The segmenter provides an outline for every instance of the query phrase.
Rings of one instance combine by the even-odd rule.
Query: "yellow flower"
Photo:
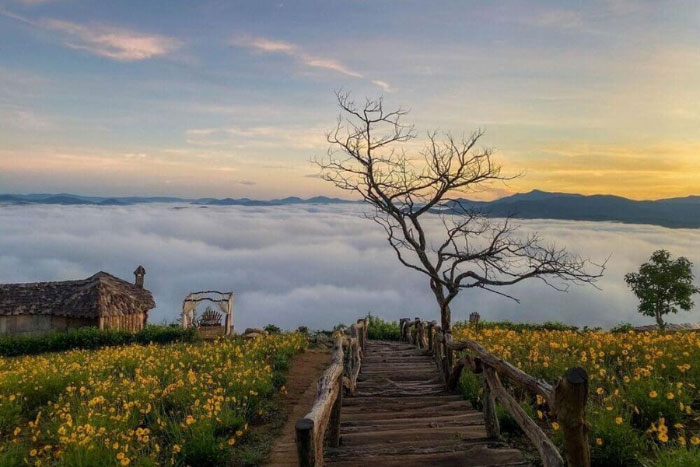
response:
[[[231,438],[229,438],[228,443],[231,447],[232,446],[235,444],[235,440],[232,436]]]
[[[179,453],[181,450],[180,446],[178,444],[174,444],[172,449],[174,453]]]
[[[600,437],[596,438],[596,443],[598,446],[602,446],[603,445],[603,441]]]
[[[121,459],[120,463],[122,466],[126,466],[130,464],[130,459],[126,457],[122,459]]]
[[[668,440],[668,436],[666,433],[660,432],[659,432],[658,436],[658,440],[664,443],[666,443]]]
[[[649,397],[652,398],[652,399],[657,397],[658,395],[659,394],[655,391],[653,390],[649,393]]]
[[[669,400],[673,399],[675,397],[673,392],[668,392],[666,396]]]
[[[189,414],[186,418],[186,423],[187,425],[191,425],[191,424],[195,423],[195,419],[190,415]]]
[[[556,431],[559,429],[559,424],[557,422],[553,422],[552,425],[553,430]]]
[[[124,458],[125,456],[126,455],[122,452],[119,452],[116,456],[117,459],[120,460]]]
[[[30,449],[30,456],[32,457],[36,456],[37,452],[37,450],[36,449],[32,449],[31,451]]]
[[[621,416],[617,416],[615,420],[617,424],[622,424],[623,422],[623,418]]]

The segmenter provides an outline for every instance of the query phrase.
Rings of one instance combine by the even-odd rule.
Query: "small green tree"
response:
[[[649,261],[641,265],[638,273],[629,273],[625,275],[625,281],[640,300],[638,311],[644,315],[654,317],[660,329],[665,329],[663,315],[670,313],[677,313],[679,309],[686,311],[690,311],[694,305],[692,295],[700,292],[700,288],[696,287],[693,283],[692,263],[686,258],[682,257],[672,260],[669,252],[665,250],[658,250],[653,253]]]

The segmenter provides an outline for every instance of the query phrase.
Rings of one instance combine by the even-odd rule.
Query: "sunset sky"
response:
[[[387,106],[406,106],[421,136],[432,129],[459,134],[485,128],[484,144],[494,147],[507,173],[524,172],[524,176],[506,185],[496,185],[487,197],[534,189],[585,193],[611,193],[638,199],[700,195],[700,4],[697,0],[504,1],[345,0],[291,1],[164,1],[0,0],[0,193],[63,192],[98,195],[160,195],[271,198],[285,196],[342,195],[320,180],[310,159],[327,151],[324,133],[333,126],[337,113],[334,90],[350,90],[358,99],[383,95]]]

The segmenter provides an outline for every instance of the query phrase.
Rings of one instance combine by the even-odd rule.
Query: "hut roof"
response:
[[[152,296],[149,291],[104,272],[100,272],[86,279],[70,281],[14,284],[0,284],[0,315],[53,315],[80,318],[96,318],[106,316],[118,316],[136,313],[145,313],[156,306]]]

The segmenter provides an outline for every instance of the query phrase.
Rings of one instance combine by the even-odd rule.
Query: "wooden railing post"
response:
[[[559,379],[554,388],[554,409],[564,437],[564,453],[569,467],[590,467],[591,463],[588,439],[588,426],[585,419],[585,409],[588,393],[588,376],[585,370],[579,367],[575,367],[567,370],[563,377]]]
[[[526,435],[537,449],[544,467],[564,467],[564,461],[556,447],[552,442],[532,419],[528,415],[519,404],[505,389],[502,385],[498,374],[494,368],[484,364],[484,375],[487,382],[493,395],[498,401],[510,414],[516,421]]]
[[[454,354],[453,350],[451,346],[452,342],[452,337],[450,331],[444,331],[445,360],[445,367],[446,381],[449,380],[450,375],[454,364]]]
[[[417,318],[416,321],[416,333],[417,347],[423,349],[427,348],[427,343],[425,333],[425,323],[421,319]]]
[[[342,379],[337,383],[340,385],[337,396],[331,411],[329,423],[328,440],[329,446],[334,447],[338,447],[340,444],[340,430],[341,412],[343,396],[343,388]]]
[[[489,438],[500,439],[501,436],[500,427],[496,411],[495,400],[487,379],[484,375],[483,380],[483,410],[485,422],[485,427]]]
[[[434,333],[434,328],[436,325],[436,321],[431,321],[427,323],[428,350],[432,355],[434,352],[434,338],[433,331]]]
[[[400,324],[401,340],[404,341],[408,341],[408,328],[407,324],[409,320],[408,318],[401,318],[400,320]]]
[[[298,419],[295,426],[296,434],[296,441],[299,465],[301,467],[314,467],[316,462],[315,456],[314,435],[314,421],[308,418]]]
[[[363,351],[365,350],[366,330],[366,321],[362,319],[358,319],[357,321],[357,325],[358,331],[357,336],[360,346],[361,350]]]

